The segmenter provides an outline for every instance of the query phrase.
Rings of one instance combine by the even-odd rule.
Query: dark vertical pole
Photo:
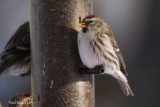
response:
[[[34,107],[94,107],[94,77],[91,75],[80,75],[78,72],[79,66],[80,68],[81,62],[78,54],[77,41],[77,33],[80,29],[78,25],[79,17],[84,17],[89,14],[91,14],[92,5],[90,0],[30,0],[31,30],[31,36],[32,58],[32,93],[34,100]]]

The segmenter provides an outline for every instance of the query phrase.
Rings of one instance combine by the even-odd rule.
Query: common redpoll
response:
[[[98,66],[102,66],[103,68],[102,73],[104,74],[108,74],[112,76],[117,80],[121,87],[125,95],[129,95],[133,96],[134,95],[128,83],[128,81],[126,77],[127,73],[126,72],[126,67],[121,53],[118,47],[113,34],[110,28],[104,21],[104,20],[99,17],[92,15],[90,15],[86,17],[80,22],[80,26],[82,29],[78,34],[78,46],[80,57],[84,65],[90,69],[93,69]]]
[[[29,75],[30,73],[31,68],[30,50],[30,35],[29,26],[29,22],[26,22],[18,28],[18,29],[8,42],[4,49],[0,55],[0,77],[7,75],[11,75],[16,76],[20,75],[22,76]]]

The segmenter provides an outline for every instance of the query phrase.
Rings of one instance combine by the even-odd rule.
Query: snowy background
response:
[[[160,8],[159,4],[157,0],[94,0],[94,14],[102,17],[106,20],[111,27],[115,35],[125,60],[129,76],[128,75],[129,82],[135,94],[135,97],[128,97],[124,96],[119,86],[115,80],[109,76],[96,76],[96,107],[160,107],[159,99],[160,97],[160,84],[159,80],[160,70],[160,24]],[[2,51],[6,43],[19,26],[29,19],[29,13],[28,0],[0,0],[0,52]],[[0,78],[0,102],[6,107],[9,100],[11,98],[18,93],[23,92],[30,93],[30,77],[25,78],[19,77],[7,77],[3,78]]]

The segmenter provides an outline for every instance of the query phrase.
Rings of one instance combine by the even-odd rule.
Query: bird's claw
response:
[[[81,67],[79,70],[80,74],[100,74],[104,73],[104,69],[102,65],[99,65],[97,66],[92,69],[90,69],[86,67]]]
[[[92,71],[90,71],[92,70],[86,67],[80,67],[79,69],[79,73],[82,74],[91,74]]]

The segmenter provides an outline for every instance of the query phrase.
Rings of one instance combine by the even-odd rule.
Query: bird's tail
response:
[[[128,95],[134,96],[134,94],[131,89],[128,83],[129,82],[125,82],[117,79],[117,80],[121,87],[123,91],[126,96],[130,96]]]
[[[134,95],[128,83],[128,81],[126,77],[121,71],[118,71],[113,74],[115,75],[111,75],[115,78],[116,78],[121,87],[123,91],[126,96],[130,96],[128,95],[134,96]]]

